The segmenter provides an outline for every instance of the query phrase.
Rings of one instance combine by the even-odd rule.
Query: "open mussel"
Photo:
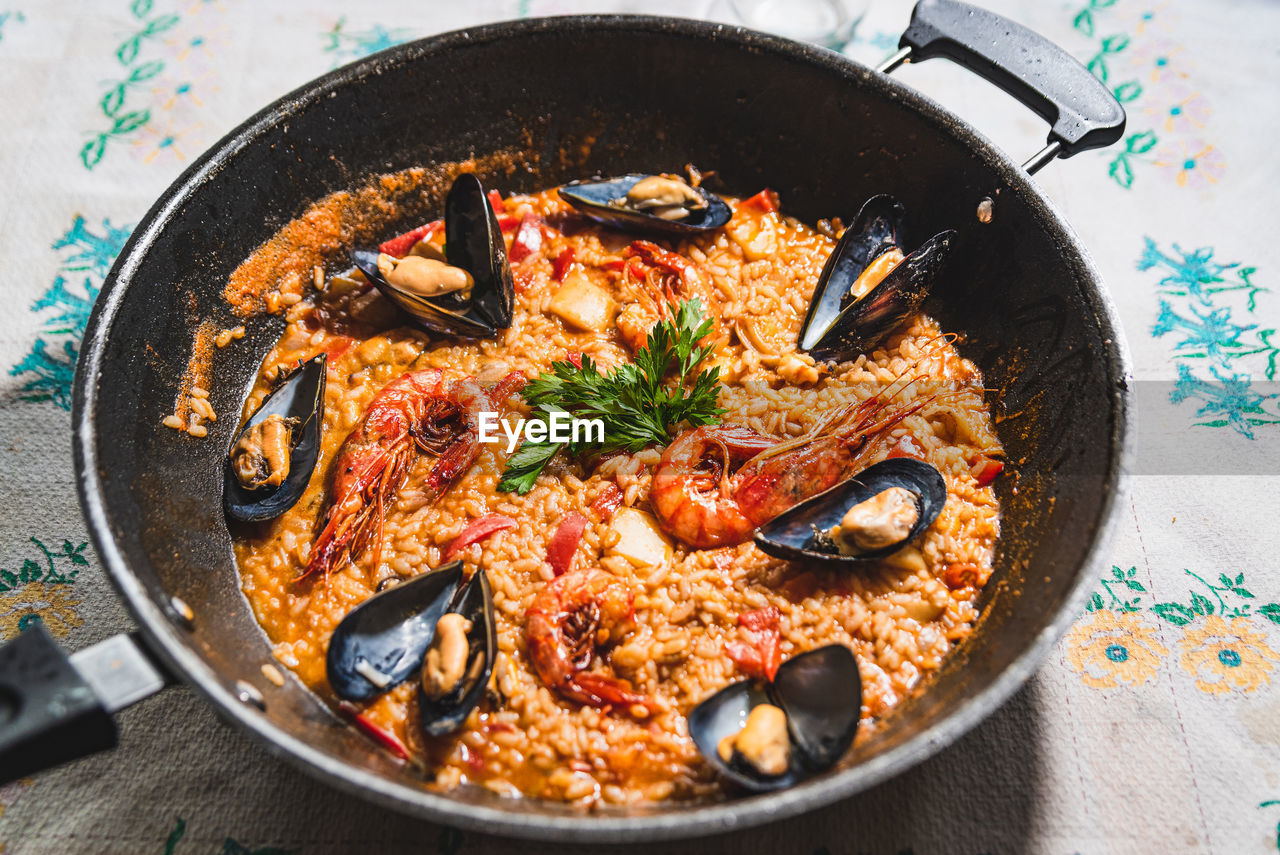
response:
[[[844,361],[872,349],[921,306],[950,253],[957,234],[952,229],[933,236],[908,255],[902,246],[900,232],[905,213],[903,206],[889,195],[878,195],[865,202],[852,226],[845,231],[822,271],[800,332],[799,347],[820,361]]]
[[[721,775],[748,790],[761,792],[789,787],[836,764],[852,744],[861,715],[861,680],[855,656],[845,645],[832,644],[796,656],[780,665],[773,681],[745,680],[730,685],[698,704],[688,715],[689,732],[703,756]]]
[[[281,515],[295,504],[306,489],[319,455],[319,439],[323,419],[327,358],[325,354],[320,354],[296,369],[269,395],[236,435],[224,465],[224,510],[230,518],[248,522],[268,520]]]
[[[477,568],[469,578],[464,578],[462,561],[455,561],[385,589],[352,610],[332,633],[326,660],[328,682],[338,696],[347,701],[370,701],[417,674],[419,678],[419,708],[424,732],[436,737],[456,730],[485,694],[497,649],[491,590],[483,568]]]
[[[944,478],[932,465],[909,457],[886,459],[866,469],[846,481],[795,506],[758,528],[754,537],[757,547],[768,554],[784,559],[847,566],[893,553],[914,539],[936,520],[946,501],[947,490]]]
[[[514,284],[501,229],[480,180],[469,172],[456,178],[446,198],[444,223],[446,239],[443,259],[411,254],[401,258],[370,250],[355,250],[352,254],[353,263],[386,297],[412,317],[419,325],[432,332],[478,338],[492,338],[511,324],[514,304]]]
[[[573,181],[559,188],[559,196],[581,213],[601,223],[627,231],[679,235],[690,235],[709,231],[724,225],[732,217],[732,211],[724,200],[700,187],[694,187],[676,176],[665,175],[628,174],[621,177]]]

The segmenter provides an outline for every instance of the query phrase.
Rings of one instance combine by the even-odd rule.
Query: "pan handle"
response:
[[[944,56],[990,81],[1052,124],[1046,147],[1022,165],[1032,175],[1057,157],[1070,157],[1082,151],[1111,145],[1122,137],[1126,121],[1125,111],[1109,89],[1075,58],[1044,37],[995,13],[955,0],[921,0],[915,6],[909,26],[900,39],[899,50],[876,69],[887,74],[906,62]]]
[[[68,657],[43,626],[35,625],[0,647],[0,784],[116,746],[118,736],[112,714],[173,682],[131,635],[117,635]]]

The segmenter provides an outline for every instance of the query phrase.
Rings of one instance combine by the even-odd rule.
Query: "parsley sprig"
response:
[[[522,494],[530,491],[542,470],[563,447],[570,456],[621,450],[635,452],[653,444],[666,443],[681,425],[699,426],[717,423],[724,411],[717,406],[719,367],[694,372],[711,353],[711,347],[698,344],[713,328],[712,320],[704,316],[701,302],[696,298],[680,304],[671,319],[661,321],[651,330],[646,345],[636,353],[634,361],[602,374],[591,357],[582,356],[581,367],[567,360],[553,362],[552,372],[544,372],[526,386],[522,396],[535,409],[530,418],[548,420],[553,412],[566,412],[579,419],[600,419],[604,426],[604,442],[524,442],[510,458],[497,489]]]

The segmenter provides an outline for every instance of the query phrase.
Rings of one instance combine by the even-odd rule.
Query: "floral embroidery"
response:
[[[84,553],[88,544],[84,541],[77,546],[65,539],[60,550],[51,550],[39,539],[32,537],[31,541],[39,550],[43,559],[43,565],[38,559],[26,558],[18,570],[0,569],[0,641],[13,637],[35,623],[42,623],[55,637],[64,638],[73,629],[84,624],[75,607],[81,602],[73,596],[71,587],[82,567],[89,566]]]
[[[1252,390],[1252,375],[1242,369],[1250,363],[1260,365],[1267,380],[1275,380],[1280,359],[1280,347],[1272,342],[1276,328],[1235,320],[1236,306],[1224,301],[1232,295],[1247,297],[1243,310],[1251,315],[1256,312],[1259,295],[1269,291],[1252,280],[1258,268],[1216,260],[1211,246],[1188,251],[1175,242],[1167,252],[1148,236],[1136,265],[1139,271],[1159,270],[1164,273],[1157,286],[1163,296],[1181,300],[1160,299],[1158,316],[1150,332],[1156,338],[1171,336],[1175,359],[1200,361],[1209,370],[1197,372],[1187,363],[1178,364],[1178,376],[1170,395],[1170,402],[1198,401],[1196,427],[1227,427],[1252,440],[1255,427],[1280,424],[1280,395]]]
[[[1175,183],[1181,187],[1189,186],[1199,188],[1203,188],[1220,180],[1225,171],[1226,166],[1224,157],[1214,146],[1199,139],[1179,140],[1172,144],[1164,147],[1157,153],[1153,163],[1174,176]]]
[[[1199,626],[1186,632],[1180,645],[1179,662],[1185,671],[1196,678],[1196,686],[1203,691],[1212,694],[1223,694],[1236,690],[1249,693],[1269,684],[1273,663],[1280,660],[1280,655],[1269,648],[1262,634],[1250,630],[1248,617],[1236,617],[1229,623],[1218,615],[1211,615]]]
[[[117,46],[114,54],[124,76],[109,82],[98,103],[106,127],[89,133],[91,137],[81,148],[79,154],[82,165],[91,171],[105,158],[115,141],[130,139],[145,162],[151,163],[164,154],[180,161],[186,157],[176,143],[179,136],[199,127],[188,115],[189,109],[200,107],[200,99],[192,97],[199,80],[204,86],[209,74],[201,76],[181,67],[194,58],[204,59],[204,70],[212,73],[215,67],[210,46],[214,36],[208,31],[184,32],[182,14],[154,12],[154,0],[132,0],[128,8],[136,29]],[[182,115],[170,118],[164,130],[151,127],[157,109]],[[168,51],[168,59],[155,57],[158,51]],[[190,12],[201,8],[199,3]]]
[[[379,25],[363,30],[350,30],[346,28],[346,17],[338,18],[330,30],[325,33],[326,44],[323,51],[332,56],[332,67],[336,67],[375,52],[401,44],[410,38],[410,31],[402,28],[387,29]]]
[[[1236,619],[1250,617],[1255,614],[1280,625],[1280,603],[1273,602],[1262,604],[1253,612],[1255,596],[1250,590],[1244,587],[1245,579],[1243,572],[1233,578],[1225,573],[1219,575],[1219,584],[1215,585],[1191,570],[1184,570],[1185,574],[1200,583],[1210,596],[1206,596],[1196,590],[1191,590],[1188,602],[1162,602],[1153,604],[1149,610],[1162,619],[1177,626],[1187,626],[1203,618],[1214,616]]]
[[[0,13],[0,42],[3,42],[5,27],[11,23],[24,23],[26,19],[24,15],[21,11],[4,11]]]
[[[1280,800],[1270,800],[1259,803],[1259,808],[1280,807]],[[1277,822],[1276,829],[1276,838],[1275,840],[1277,852],[1280,852],[1280,822]]]
[[[227,837],[218,851],[218,855],[290,855],[298,850],[273,847],[250,848],[240,843],[233,838]],[[178,845],[186,834],[187,824],[183,818],[178,817],[175,825],[165,841],[163,851],[164,855],[175,855],[178,850]]]
[[[1117,590],[1122,595],[1126,593],[1145,593],[1146,589],[1136,578],[1136,567],[1131,566],[1126,572],[1114,564],[1111,569],[1111,578],[1101,578],[1100,583],[1109,598],[1106,603],[1099,592],[1094,592],[1085,608],[1087,612],[1109,610],[1119,613],[1139,612],[1139,597],[1130,599],[1117,596]]]
[[[1154,680],[1161,657],[1168,655],[1168,651],[1155,637],[1155,630],[1143,623],[1137,614],[1115,612],[1104,609],[1095,612],[1092,617],[1076,624],[1066,638],[1068,665],[1081,674],[1084,684],[1101,689],[1116,688],[1123,684],[1135,687]]]
[[[114,227],[108,218],[103,220],[100,233],[91,229],[82,216],[76,215],[70,228],[51,245],[54,250],[68,250],[52,285],[32,306],[33,313],[51,311],[30,351],[9,373],[14,377],[30,376],[20,390],[20,399],[28,401],[50,401],[65,410],[71,410],[70,395],[79,345],[95,299],[110,268],[131,231],[131,227]],[[80,288],[72,287],[72,277],[81,279]],[[57,337],[52,342],[47,337]]]

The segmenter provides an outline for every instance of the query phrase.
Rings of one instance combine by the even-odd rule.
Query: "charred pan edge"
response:
[[[1030,677],[1082,608],[1092,578],[1108,560],[1106,548],[1116,527],[1128,480],[1122,462],[1132,451],[1131,366],[1115,310],[1092,261],[1053,204],[1016,165],[959,117],[908,87],[834,53],[741,28],[704,22],[644,16],[581,16],[508,22],[449,33],[404,45],[338,69],[281,98],[230,133],[197,160],[166,190],[134,231],[108,277],[88,323],[80,354],[73,393],[74,460],[78,493],[94,545],[129,610],[162,661],[205,696],[220,714],[257,738],[272,753],[343,790],[417,816],[485,832],[529,838],[581,842],[613,842],[686,838],[725,832],[786,818],[846,798],[907,769],[954,741],[1001,705]],[[583,34],[602,30],[629,31],[693,40],[714,40],[738,46],[746,53],[772,55],[831,74],[833,83],[860,87],[915,112],[969,149],[1013,192],[1023,196],[1079,274],[1082,299],[1093,314],[1113,389],[1105,483],[1109,488],[1096,518],[1093,541],[1072,590],[1057,614],[998,678],[939,722],[895,748],[855,766],[784,791],[726,802],[627,815],[607,814],[588,817],[547,806],[498,800],[482,804],[437,794],[358,768],[300,739],[236,698],[232,687],[199,655],[166,617],[163,595],[129,567],[113,533],[111,514],[104,502],[104,461],[99,458],[95,419],[99,397],[98,379],[106,360],[111,330],[130,284],[160,232],[193,192],[291,116],[324,100],[329,93],[430,56],[465,50],[470,46],[552,33]]]

